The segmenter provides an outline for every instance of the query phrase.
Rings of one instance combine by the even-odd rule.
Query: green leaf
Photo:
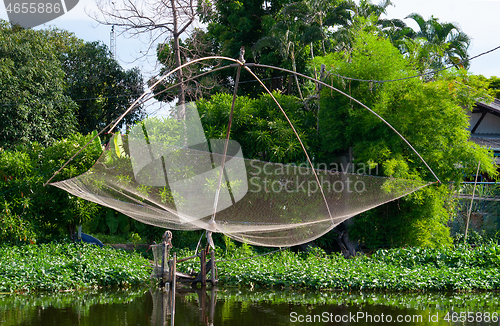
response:
[[[111,234],[113,234],[117,231],[119,223],[118,219],[115,215],[115,213],[113,210],[109,209],[108,209],[106,213],[106,223],[108,226]]]

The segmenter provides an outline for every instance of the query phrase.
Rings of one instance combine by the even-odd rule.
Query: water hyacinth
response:
[[[66,243],[68,244],[49,244],[16,246],[12,247],[0,246],[0,292],[53,291],[86,288],[115,286],[120,287],[142,284],[149,278],[150,271],[144,266],[149,262],[137,253],[130,253],[108,247],[101,248],[91,245]]]
[[[500,280],[498,276],[500,269],[500,246],[491,244],[474,248],[464,246],[453,249],[429,249],[413,248],[380,250],[369,256],[362,255],[348,259],[337,253],[327,254],[319,248],[307,253],[294,253],[288,250],[244,260],[234,260],[254,256],[258,254],[252,247],[244,245],[239,247],[235,246],[226,251],[216,248],[219,285],[252,288],[304,289],[327,290],[336,289],[350,292],[355,290],[400,291],[467,291],[500,289]],[[44,244],[14,247],[0,246],[0,292],[56,291],[74,289],[109,287],[128,287],[134,285],[150,285],[150,261],[136,252],[128,252],[107,247],[101,248],[95,246],[78,244]],[[195,259],[178,264],[177,269],[182,272],[199,271],[199,261]],[[191,256],[193,252],[186,249],[173,249],[179,258]]]

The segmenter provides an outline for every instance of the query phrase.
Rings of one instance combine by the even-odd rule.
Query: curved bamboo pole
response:
[[[239,60],[227,57],[219,56],[209,56],[192,60],[172,70],[157,81],[146,90],[139,98],[135,100],[123,114],[118,118],[115,121],[108,132],[109,134],[123,118],[151,91],[160,83],[178,70],[198,62],[215,59],[225,60],[234,62],[235,63],[224,67],[235,67],[242,66],[250,72],[261,84],[265,89],[265,86],[249,68],[253,66],[278,70],[296,75],[313,81],[331,89],[347,97],[362,106],[381,120],[399,136],[412,150],[416,154],[439,183],[441,182],[437,176],[427,163],[409,142],[390,124],[378,114],[367,106],[358,100],[336,88],[321,81],[300,73],[278,67],[253,63],[244,63]],[[102,130],[90,141],[62,166],[44,185],[46,185],[70,162],[86,147],[110,125],[108,125]],[[312,163],[309,161],[313,169]],[[305,148],[303,147],[306,154]]]
[[[255,64],[248,64],[248,66],[252,66],[259,67],[275,69],[285,72],[296,74],[299,76],[313,81],[331,89],[347,97],[360,105],[369,111],[377,117],[393,130],[413,151],[421,160],[436,179],[438,183],[441,183],[440,179],[436,175],[427,163],[422,157],[406,139],[390,124],[378,114],[367,106],[358,100],[336,88],[321,81],[300,73],[297,73],[287,69],[267,65]]]

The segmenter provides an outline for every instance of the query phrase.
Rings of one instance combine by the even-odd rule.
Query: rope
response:
[[[282,113],[288,122],[291,128],[299,142],[310,166],[314,175],[322,195],[324,202],[333,225],[335,226],[335,223],[329,207],[328,202],[324,193],[324,191],[313,164],[303,143],[299,135],[288,116],[275,97],[265,85],[258,77],[248,66],[244,65],[244,68],[257,80],[258,80],[261,85],[271,97]],[[296,76],[301,74],[296,74]]]
[[[141,102],[141,100],[161,82],[169,76],[178,70],[182,69],[184,67],[197,62],[200,61],[212,59],[219,59],[219,58],[234,62],[240,62],[234,59],[216,56],[212,56],[210,57],[202,58],[193,60],[181,66],[174,69],[165,75],[152,85],[138,98],[131,104],[125,112],[116,119],[110,123],[105,127],[95,136],[90,140],[55,172],[43,185],[44,187],[58,174],[78,155],[89,145],[106,130],[109,128],[108,134],[112,132],[112,131],[121,120],[132,110]],[[224,67],[231,67],[229,65]]]

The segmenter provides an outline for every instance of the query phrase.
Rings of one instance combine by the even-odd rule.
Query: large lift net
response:
[[[308,242],[324,234],[342,222],[358,214],[413,192],[427,185],[423,182],[349,173],[322,169],[314,169],[309,164],[288,165],[245,159],[240,145],[235,141],[223,139],[206,139],[195,104],[191,103],[181,106],[186,118],[180,120],[172,118],[150,118],[134,126],[127,135],[115,134],[94,166],[87,172],[74,178],[54,183],[54,185],[84,199],[112,208],[139,221],[164,228],[182,230],[192,230],[203,229],[224,234],[236,240],[256,245],[283,247]]]
[[[409,194],[429,184],[421,181],[399,179],[334,171],[314,166],[285,111],[271,93],[249,67],[274,68],[312,80],[318,85],[330,88],[350,98],[376,116],[401,137],[436,177],[428,165],[408,141],[378,114],[359,101],[323,82],[285,69],[255,64],[247,64],[242,60],[220,57],[207,57],[193,60],[161,77],[148,91],[152,91],[158,84],[183,67],[204,60],[220,59],[235,62],[229,66],[213,69],[238,68],[233,97],[232,115],[241,68],[246,69],[273,98],[298,138],[307,159],[302,165],[288,165],[245,159],[240,145],[229,137],[230,125],[225,139],[206,139],[196,106],[192,103],[180,105],[175,112],[183,114],[167,117],[149,118],[136,125],[125,135],[115,134],[98,160],[90,170],[77,177],[52,184],[74,195],[111,208],[142,222],[164,228],[182,230],[207,230],[207,238],[212,231],[222,233],[236,240],[256,245],[282,247],[305,243],[319,237],[349,218],[383,204]],[[146,92],[118,119],[113,127],[146,96]]]

